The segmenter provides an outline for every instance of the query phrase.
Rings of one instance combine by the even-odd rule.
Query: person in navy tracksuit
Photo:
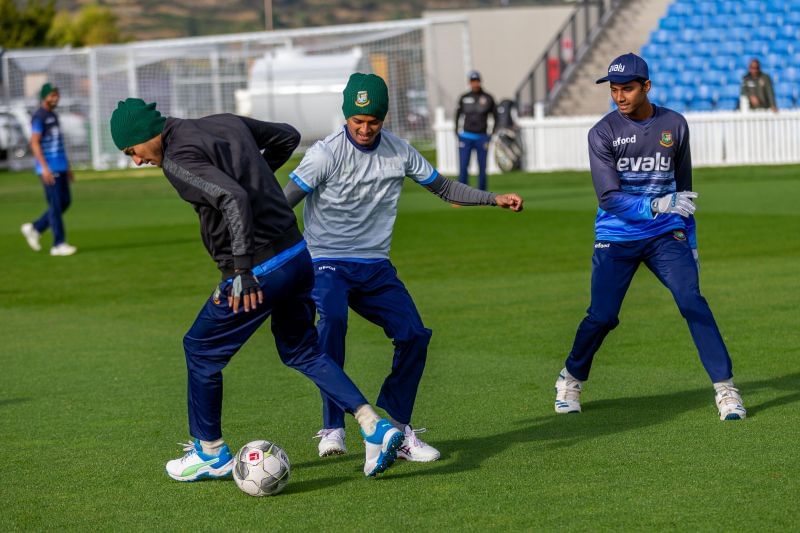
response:
[[[460,172],[458,181],[467,185],[468,177],[468,169],[472,152],[476,153],[479,171],[478,189],[486,191],[488,186],[486,170],[488,149],[490,140],[488,121],[490,115],[496,128],[497,120],[497,113],[496,106],[493,96],[483,90],[479,72],[472,70],[468,76],[470,91],[462,95],[459,99],[455,117],[456,133],[459,141]],[[463,124],[460,123],[463,116]]]
[[[643,263],[671,291],[681,313],[686,320],[703,365],[714,385],[720,419],[743,419],[746,415],[739,392],[733,386],[731,360],[712,313],[699,288],[699,268],[693,200],[698,196],[692,189],[692,173],[688,124],[683,116],[669,109],[651,104],[647,95],[651,85],[647,63],[636,54],[625,54],[612,61],[607,75],[597,83],[610,82],[611,94],[618,108],[605,116],[591,129],[588,139],[592,178],[599,202],[595,226],[595,240],[592,264],[591,302],[586,316],[579,325],[571,351],[557,380],[555,409],[558,413],[581,412],[580,397],[583,381],[588,379],[594,357],[607,334],[619,324],[618,315],[624,297],[638,267]]]

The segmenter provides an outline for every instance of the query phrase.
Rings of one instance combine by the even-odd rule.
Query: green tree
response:
[[[46,37],[55,15],[55,0],[28,0],[24,7],[19,8],[14,0],[0,0],[0,46],[7,48],[18,48],[40,46],[47,45]]]
[[[64,11],[59,11],[54,18],[47,34],[47,40],[50,45],[63,46],[70,45],[75,47],[124,42],[126,40],[118,28],[116,16],[108,7],[94,4],[85,4],[74,16]]]

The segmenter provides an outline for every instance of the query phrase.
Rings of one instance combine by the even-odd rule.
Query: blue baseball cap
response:
[[[477,80],[480,81],[481,79],[480,73],[476,70],[471,70],[468,74],[468,80],[471,81]]]
[[[649,72],[647,64],[644,59],[637,55],[632,53],[628,53],[615,58],[608,67],[608,74],[595,82],[598,84],[606,82],[619,83],[626,83],[638,78],[649,79]]]

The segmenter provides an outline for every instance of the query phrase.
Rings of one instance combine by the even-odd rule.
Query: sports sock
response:
[[[357,421],[366,435],[372,435],[375,431],[377,423],[381,418],[369,404],[363,404],[356,409],[354,415]]]
[[[224,439],[220,438],[214,441],[206,441],[200,440],[200,442],[202,449],[205,454],[214,456],[219,455],[221,449],[224,444]]]
[[[724,380],[724,381],[717,382],[713,384],[715,391],[719,391],[720,387],[726,386],[733,387],[734,385],[732,379]]]
[[[578,381],[582,381],[580,380],[579,380],[570,374],[566,367],[565,366],[562,370],[562,372],[566,378],[567,379]]]

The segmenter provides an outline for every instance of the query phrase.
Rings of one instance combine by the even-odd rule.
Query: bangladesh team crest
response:
[[[688,238],[687,237],[684,231],[680,230],[677,230],[673,231],[673,236],[675,240],[680,241],[684,241]]]
[[[671,131],[666,130],[661,132],[660,144],[664,147],[669,147],[673,146],[674,142],[673,137]]]
[[[355,101],[355,105],[359,107],[365,107],[370,104],[370,100],[367,91],[358,91],[357,96]]]

